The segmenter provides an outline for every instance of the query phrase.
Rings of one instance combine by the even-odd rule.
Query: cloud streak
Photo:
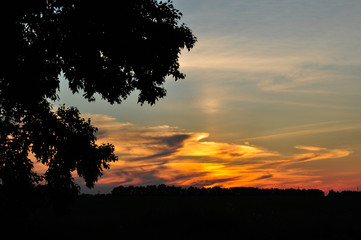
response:
[[[111,169],[105,172],[104,176],[99,180],[98,185],[103,186],[115,186],[121,184],[127,185],[170,184],[182,186],[195,186],[202,187],[221,186],[225,187],[242,186],[270,186],[277,187],[288,186],[293,187],[312,183],[312,178],[315,182],[319,177],[305,172],[297,172],[291,165],[318,160],[341,158],[348,156],[352,151],[341,149],[330,149],[313,146],[294,146],[299,151],[303,151],[289,156],[254,145],[248,143],[242,144],[233,144],[222,142],[207,141],[209,133],[188,132],[176,127],[164,126],[139,126],[128,123],[119,123],[113,118],[107,116],[91,115],[93,122],[102,131],[98,136],[98,142],[112,142],[115,146],[116,153],[119,157],[119,161],[111,165]]]
[[[311,129],[309,128],[305,129],[301,126],[298,130],[296,126],[292,129],[277,130],[281,132],[273,134],[263,136],[259,136],[242,139],[243,141],[256,140],[275,139],[291,137],[307,135],[326,133],[338,132],[342,131],[357,130],[361,129],[361,125],[359,124],[348,125],[344,125],[340,124],[342,125],[327,126],[323,126]],[[324,122],[320,124],[322,124],[326,123],[327,124],[330,122]],[[306,149],[304,150],[308,150],[310,149]]]

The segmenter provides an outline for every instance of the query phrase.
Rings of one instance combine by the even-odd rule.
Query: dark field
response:
[[[124,196],[102,195],[81,195],[75,203],[66,210],[56,213],[52,209],[41,207],[28,210],[26,214],[18,211],[6,217],[2,214],[1,227],[12,235],[31,236],[41,239],[84,239],[88,238],[97,239],[361,239],[361,198],[349,196],[321,197],[287,196]]]

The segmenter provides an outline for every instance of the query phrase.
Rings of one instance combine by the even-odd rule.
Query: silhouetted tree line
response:
[[[337,192],[339,191],[330,190],[327,196],[332,198],[333,197],[361,197],[361,191],[345,191]]]
[[[211,188],[186,187],[188,188],[173,186],[169,186],[162,184],[161,185],[135,186],[120,186],[116,187],[112,190],[111,194],[117,196],[285,196],[320,197],[324,197],[324,192],[320,190],[316,189],[279,189],[277,188],[265,189],[250,187],[242,187],[222,188],[217,186]]]

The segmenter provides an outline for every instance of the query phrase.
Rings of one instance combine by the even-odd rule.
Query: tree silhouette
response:
[[[54,111],[47,112],[39,117],[29,116],[24,127],[27,133],[32,138],[33,144],[31,149],[37,159],[49,167],[45,175],[46,182],[55,188],[75,188],[72,181],[71,172],[77,170],[78,175],[84,177],[87,187],[93,187],[95,182],[102,173],[103,168],[108,170],[109,164],[107,163],[117,159],[113,153],[114,149],[113,145],[109,144],[104,144],[99,146],[94,142],[96,141],[95,132],[98,130],[90,124],[90,119],[86,120],[79,116],[79,112],[75,107],[67,108],[63,106]]]
[[[102,174],[103,169],[109,169],[109,162],[118,160],[114,153],[114,146],[108,143],[99,146],[95,143],[96,139],[95,134],[98,129],[91,125],[90,119],[86,120],[80,117],[80,112],[74,107],[68,108],[61,106],[55,111],[44,107],[43,111],[38,111],[37,114],[28,114],[24,116],[21,123],[10,125],[10,128],[1,132],[3,134],[7,132],[9,135],[1,137],[0,166],[0,177],[5,188],[11,192],[26,192],[36,183],[45,179],[50,193],[57,196],[66,194],[75,195],[80,191],[75,183],[71,173],[76,170],[79,176],[84,178],[87,187],[93,187],[95,183]],[[33,170],[33,164],[28,156],[31,151],[38,161],[47,166],[48,168],[43,178],[37,175]]]
[[[111,103],[119,103],[123,100],[134,90],[139,90],[139,102],[154,104],[156,100],[165,96],[166,92],[162,86],[168,74],[178,80],[185,77],[179,70],[178,58],[182,48],[192,49],[196,39],[188,27],[178,22],[182,15],[179,11],[175,9],[170,1],[164,3],[153,0],[137,0],[116,2],[112,1],[97,1],[75,0],[52,0],[32,2],[24,0],[10,2],[0,8],[6,12],[4,20],[6,24],[3,34],[6,46],[10,49],[2,58],[1,80],[2,98],[6,96],[13,103],[20,102],[24,104],[24,100],[29,103],[38,102],[46,98],[57,99],[56,91],[59,87],[59,75],[61,71],[69,81],[69,87],[74,93],[83,90],[85,98],[91,101],[95,99],[93,94],[98,93]]]
[[[120,103],[134,90],[139,90],[138,102],[153,104],[167,94],[163,86],[166,77],[170,76],[177,80],[186,77],[179,70],[178,58],[181,50],[185,47],[189,50],[195,45],[196,39],[189,28],[179,22],[182,14],[174,8],[171,1],[161,2],[153,0],[108,1],[66,0],[43,0],[39,1],[15,0],[1,3],[0,10],[2,29],[1,46],[7,48],[0,57],[0,177],[4,186],[30,186],[42,179],[33,172],[33,165],[29,158],[29,152],[33,153],[38,161],[46,165],[48,169],[44,176],[45,181],[54,189],[76,190],[71,174],[75,170],[84,178],[88,187],[92,187],[104,169],[109,167],[108,162],[116,160],[113,145],[107,144],[99,146],[95,144],[95,128],[86,120],[81,118],[78,109],[63,106],[54,111],[50,101],[58,100],[59,80],[61,73],[69,82],[69,87],[73,93],[84,92],[83,96],[90,101],[94,101],[96,93],[111,104]]]
[[[37,174],[32,171],[33,165],[31,161],[28,157],[29,150],[30,146],[30,142],[19,126],[15,125],[11,125],[5,122],[6,121],[1,121],[0,126],[0,130],[1,134],[0,139],[0,177],[2,181],[2,185],[6,187],[7,190],[26,191],[32,187],[33,183],[37,182],[41,179]]]

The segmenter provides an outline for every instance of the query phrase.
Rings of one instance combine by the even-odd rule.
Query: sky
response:
[[[119,185],[137,185],[166,184],[180,186],[210,187],[214,186],[229,187],[242,186],[268,188],[316,188],[324,190],[357,190],[361,185],[361,0],[173,0],[174,6],[184,14],[182,20],[193,32],[199,40],[191,51],[183,50],[180,59],[181,71],[186,74],[186,79],[175,81],[170,78],[166,81],[167,96],[152,106],[138,104],[136,92],[120,105],[111,105],[98,97],[96,101],[89,103],[79,95],[73,95],[68,89],[66,80],[61,78],[60,101],[54,104],[78,107],[84,118],[91,118],[93,124],[99,128],[97,136],[99,144],[109,142],[115,144],[115,151],[119,158],[103,176],[92,190],[84,188],[81,179],[75,178],[82,187],[82,191],[91,193],[106,192]]]

